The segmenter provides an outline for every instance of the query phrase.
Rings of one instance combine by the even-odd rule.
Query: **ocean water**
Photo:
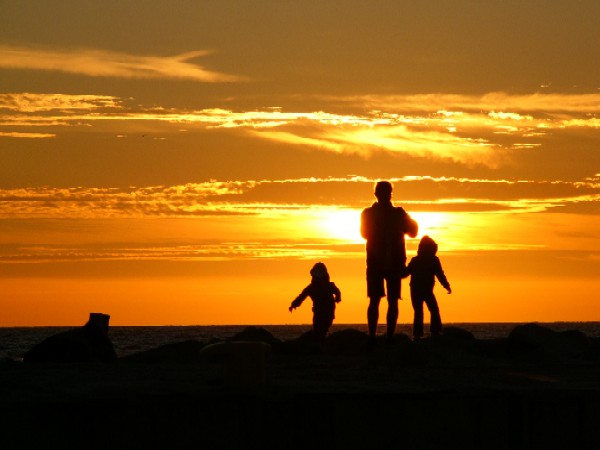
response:
[[[165,344],[190,340],[198,340],[204,342],[216,339],[226,339],[245,329],[248,325],[232,325],[216,326],[110,326],[109,336],[119,357],[157,347]],[[0,329],[0,360],[14,359],[19,357],[33,346],[50,336],[76,327],[6,327]],[[491,339],[508,337],[509,333],[520,323],[455,323],[444,326],[456,326],[470,331],[478,339]],[[556,331],[578,330],[590,337],[600,338],[600,322],[556,322],[554,323],[538,323]],[[262,327],[281,340],[290,340],[298,337],[310,329],[311,325],[263,325]],[[348,328],[354,328],[367,333],[367,324],[334,324],[329,333]],[[411,324],[399,324],[396,332],[411,335]],[[385,326],[380,324],[379,333],[384,334]]]

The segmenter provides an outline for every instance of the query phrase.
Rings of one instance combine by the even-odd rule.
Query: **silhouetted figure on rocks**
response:
[[[289,308],[290,313],[301,304],[309,296],[313,302],[313,333],[316,341],[320,342],[324,341],[326,335],[334,320],[336,303],[341,302],[341,293],[338,287],[334,283],[330,281],[330,276],[324,263],[318,262],[313,267],[310,272],[312,279],[310,284],[292,302]]]
[[[442,331],[442,325],[440,312],[434,292],[434,286],[436,277],[449,294],[452,292],[450,285],[444,273],[440,260],[437,256],[438,245],[433,239],[428,236],[423,236],[419,244],[417,256],[412,258],[407,267],[406,275],[412,276],[410,282],[411,300],[414,312],[413,331],[413,338],[418,339],[423,336],[423,328],[424,314],[423,303],[425,303],[430,313],[430,329],[432,336],[440,335]]]
[[[376,184],[375,191],[376,202],[370,207],[363,210],[361,217],[361,235],[366,241],[366,262],[367,294],[369,298],[369,304],[367,313],[369,334],[371,345],[375,342],[376,332],[379,315],[379,305],[381,298],[387,294],[388,307],[387,314],[387,340],[392,341],[398,317],[398,301],[401,297],[401,279],[406,266],[405,233],[410,237],[416,237],[418,230],[418,224],[407,214],[403,208],[393,206],[391,199],[392,195],[392,186],[390,182],[381,181]]]

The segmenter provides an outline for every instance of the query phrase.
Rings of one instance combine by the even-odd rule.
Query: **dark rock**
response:
[[[369,338],[366,333],[353,329],[345,329],[333,333],[326,338],[325,349],[327,353],[339,355],[353,355],[361,353],[367,349],[367,345]]]
[[[575,330],[562,332],[558,332],[534,323],[521,325],[512,330],[508,337],[508,349],[515,354],[537,354],[541,356],[561,359],[577,357],[582,355],[588,351],[590,347],[590,341],[585,334]]]
[[[462,328],[457,327],[453,326],[446,326],[443,331],[443,338],[459,339],[467,341],[475,341],[476,339],[474,335],[469,331]]]
[[[35,346],[25,353],[22,359],[26,362],[50,362],[65,363],[88,362],[108,362],[116,360],[116,354],[112,343],[108,336],[108,321],[110,316],[104,314],[92,313],[88,322],[81,328],[66,331],[50,337]]]
[[[244,329],[229,339],[232,341],[261,342],[263,342],[272,345],[277,345],[281,343],[281,341],[273,336],[270,332],[261,327],[249,326]]]
[[[139,363],[197,363],[200,359],[200,352],[206,346],[202,343],[195,340],[189,340],[176,343],[167,344],[145,351],[121,357],[119,361]]]
[[[323,346],[318,343],[314,337],[313,331],[309,330],[297,338],[292,340],[283,341],[278,345],[273,345],[273,352],[275,353],[293,355],[308,355],[321,354],[323,351]]]

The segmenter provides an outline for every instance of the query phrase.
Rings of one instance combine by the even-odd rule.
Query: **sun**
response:
[[[361,210],[357,210],[348,208],[338,209],[329,208],[321,211],[317,214],[317,229],[326,237],[338,241],[343,241],[349,243],[362,243],[365,241],[360,234],[360,222]],[[416,212],[410,214],[411,218],[418,222],[419,228],[418,238],[428,234],[434,237],[444,234],[448,223],[448,218],[447,214],[438,212]]]
[[[343,241],[350,243],[361,243],[365,241],[360,234],[360,219],[361,211],[352,209],[334,209],[321,212],[319,220],[319,228],[332,239]]]
[[[447,215],[445,213],[435,212],[416,212],[409,215],[418,223],[419,228],[418,237],[421,237],[425,235],[429,235],[433,237],[443,231],[447,225],[448,219]]]

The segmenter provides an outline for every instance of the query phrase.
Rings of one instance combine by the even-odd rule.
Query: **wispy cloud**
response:
[[[46,263],[69,262],[132,261],[176,261],[180,262],[193,261],[277,259],[303,259],[316,260],[330,258],[341,258],[356,257],[363,254],[363,244],[356,245],[328,243],[307,240],[306,242],[271,242],[251,243],[245,242],[201,243],[195,244],[173,243],[161,246],[142,244],[135,242],[120,245],[110,244],[102,246],[76,245],[28,245],[13,247],[0,247],[0,264]]]
[[[27,265],[34,263],[118,261],[200,261],[231,260],[355,258],[363,256],[364,245],[358,236],[360,210],[372,202],[374,180],[362,177],[342,178],[309,178],[226,182],[217,181],[170,186],[152,186],[136,188],[54,188],[46,187],[0,190],[0,264]],[[418,221],[423,232],[433,233],[444,242],[444,251],[456,251],[525,249],[545,249],[551,240],[553,248],[582,249],[597,248],[598,236],[588,231],[598,228],[600,189],[597,176],[575,182],[433,177],[420,176],[392,179],[396,201],[404,206]],[[415,252],[418,239],[408,241],[409,252]],[[549,238],[549,232],[559,235],[559,241]],[[507,233],[496,233],[500,225]],[[543,214],[556,211],[572,214]]]
[[[342,208],[359,209],[370,203],[374,180],[351,178],[344,179],[306,179],[221,182],[217,181],[173,186],[160,186],[124,189],[118,188],[29,188],[0,190],[0,218],[85,218],[170,217],[249,216],[272,217],[276,216],[313,215],[321,209]],[[577,181],[519,181],[416,177],[391,179],[402,196],[399,200],[413,211],[444,211],[448,212],[489,211],[539,212],[578,206],[580,214],[600,202],[600,188],[596,179]]]
[[[24,138],[35,139],[39,139],[52,138],[57,136],[52,133],[39,133],[17,132],[4,132],[0,131],[0,137]]]
[[[37,112],[60,111],[83,111],[102,110],[120,108],[120,99],[114,96],[98,95],[47,94],[33,93],[0,93],[0,110],[4,110],[12,112],[29,113]]]
[[[155,78],[162,79],[186,79],[206,83],[242,81],[242,77],[209,70],[190,61],[209,55],[211,51],[204,50],[194,51],[172,56],[143,56],[111,51],[95,49],[63,50],[52,50],[23,47],[0,45],[0,67],[7,69],[18,69],[52,71],[57,71],[95,77],[109,77],[143,79]]]
[[[346,127],[331,129],[319,129],[312,131],[312,136],[306,136],[311,131],[302,130],[291,132],[277,132],[253,131],[255,136],[294,144],[311,146],[334,151],[338,153],[355,153],[368,156],[376,152],[388,152],[435,159],[446,159],[465,164],[475,163],[493,166],[496,165],[496,156],[494,152],[493,145],[484,139],[462,138],[450,133],[445,133],[433,130],[427,131],[410,130],[406,125],[381,127]]]
[[[584,114],[600,112],[600,93],[572,94],[535,93],[518,95],[500,92],[493,92],[481,95],[443,94],[445,93],[408,95],[365,95],[338,97],[322,97],[333,103],[342,104],[355,108],[410,112],[420,111],[425,112],[434,112],[442,110],[452,111],[475,112],[488,111],[529,114],[549,113],[547,114],[569,113]]]
[[[462,164],[497,167],[510,161],[513,156],[543,146],[544,137],[574,129],[588,129],[594,132],[599,128],[600,94],[572,95],[533,94],[529,96],[501,94],[491,94],[483,96],[440,95],[359,97],[347,99],[327,99],[323,106],[339,111],[339,102],[347,102],[351,106],[346,113],[319,111],[288,111],[275,107],[244,111],[216,108],[189,110],[138,106],[131,100],[107,96],[46,94],[2,94],[0,98],[0,125],[13,133],[21,131],[18,127],[33,126],[82,126],[93,127],[95,123],[105,122],[104,130],[110,131],[112,125],[116,135],[126,136],[127,123],[144,122],[161,124],[155,129],[165,133],[179,133],[183,125],[189,131],[228,130],[232,133],[341,154],[358,154],[366,157],[382,152],[436,160],[447,160]]]

